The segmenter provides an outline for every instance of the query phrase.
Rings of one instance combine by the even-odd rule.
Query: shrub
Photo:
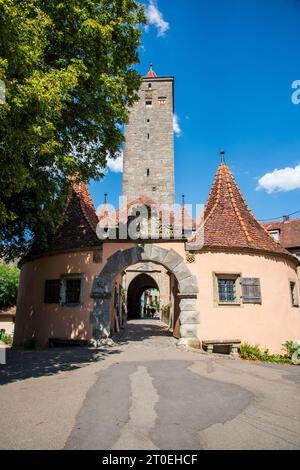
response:
[[[283,348],[286,352],[286,354],[285,355],[290,358],[291,358],[294,352],[299,349],[300,346],[296,343],[292,341],[287,341],[282,345],[283,347]]]
[[[240,349],[240,357],[244,359],[257,360],[259,360],[261,356],[261,352],[258,345],[251,345],[248,343],[242,343]]]
[[[8,265],[6,264],[0,263],[0,308],[7,307],[15,305],[17,296],[17,291],[19,283],[19,275],[20,271],[17,267]]]
[[[241,344],[240,351],[240,358],[245,359],[259,361],[263,362],[280,363],[285,363],[290,364],[292,355],[295,350],[295,344],[291,341],[287,341],[283,346],[287,352],[283,355],[277,354],[270,354],[268,349],[261,351],[258,345],[250,345],[249,343],[245,343]]]
[[[4,338],[4,343],[10,346],[12,345],[13,341],[13,339],[11,335],[5,335]]]

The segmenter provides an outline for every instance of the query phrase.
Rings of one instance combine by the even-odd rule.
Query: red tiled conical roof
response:
[[[145,78],[156,78],[157,76],[157,75],[154,71],[152,67],[152,63],[148,72],[149,73],[147,73]]]
[[[98,222],[98,218],[89,192],[86,184],[82,183],[73,184],[72,194],[69,200],[66,211],[66,220],[59,226],[57,228],[51,240],[49,247],[47,251],[68,249],[92,246],[100,245],[101,243],[96,234],[96,229]]]
[[[263,251],[280,254],[291,257],[292,255],[270,236],[264,228],[255,218],[248,206],[231,172],[225,163],[222,162],[217,171],[204,211],[204,244],[203,248],[228,249],[250,249]],[[195,236],[191,242],[195,242]]]

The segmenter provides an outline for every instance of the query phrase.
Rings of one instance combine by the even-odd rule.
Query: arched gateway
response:
[[[100,275],[95,278],[92,289],[91,295],[94,300],[94,308],[91,314],[91,321],[93,328],[93,338],[98,339],[110,336],[110,330],[112,306],[112,290],[116,276],[130,266],[142,261],[143,262],[148,261],[163,265],[166,268],[177,278],[180,302],[180,333],[181,337],[178,342],[178,345],[194,347],[199,348],[200,344],[197,335],[197,331],[200,320],[200,315],[196,308],[198,290],[197,281],[186,266],[184,260],[177,252],[172,249],[168,250],[151,244],[140,245],[123,251],[118,251],[110,257]]]

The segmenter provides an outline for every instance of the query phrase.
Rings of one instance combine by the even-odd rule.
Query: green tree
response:
[[[6,102],[0,105],[0,255],[8,258],[19,256],[34,245],[46,246],[48,235],[62,218],[63,208],[70,190],[70,177],[76,175],[77,180],[101,179],[108,155],[115,157],[123,140],[122,127],[128,116],[128,108],[137,97],[136,92],[140,84],[140,76],[131,67],[138,62],[137,48],[140,43],[141,31],[139,25],[145,24],[144,7],[133,0],[0,0],[0,78],[6,85]]]
[[[17,297],[17,291],[19,283],[19,269],[15,266],[11,266],[0,262],[0,308],[3,308],[15,305]]]

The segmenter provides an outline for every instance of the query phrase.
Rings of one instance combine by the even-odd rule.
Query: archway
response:
[[[97,339],[110,336],[110,316],[112,308],[111,302],[112,298],[112,287],[116,276],[130,266],[142,261],[151,261],[164,266],[174,275],[178,282],[178,295],[180,310],[180,338],[178,344],[193,347],[199,347],[200,345],[197,334],[198,326],[200,320],[200,316],[197,310],[197,300],[198,288],[196,279],[187,267],[183,258],[173,249],[167,250],[152,244],[141,245],[125,250],[115,252],[108,260],[104,268],[98,277],[95,278],[91,294],[94,299],[94,308],[91,314],[91,322],[93,326],[93,337]]]
[[[142,312],[141,297],[144,292],[150,289],[155,289],[159,292],[159,287],[154,279],[150,275],[145,273],[141,273],[132,280],[129,286],[127,293],[127,305],[128,319],[136,318],[140,318]]]

